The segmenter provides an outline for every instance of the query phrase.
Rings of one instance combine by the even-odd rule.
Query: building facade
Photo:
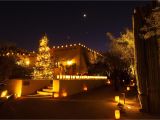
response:
[[[86,74],[88,73],[88,69],[90,64],[93,64],[97,62],[99,58],[103,57],[102,56],[101,54],[93,50],[92,50],[84,45],[80,43],[78,44],[74,44],[58,46],[51,48],[51,56],[52,62],[54,65],[54,70],[55,74],[67,74],[71,75],[76,74]]]
[[[80,75],[88,74],[88,70],[90,65],[95,63],[104,56],[101,55],[101,54],[96,51],[91,49],[80,43],[78,44],[73,44],[57,46],[50,47],[51,57],[52,66],[54,75],[73,75],[82,74]],[[34,52],[22,51],[17,51],[9,50],[11,51],[6,50],[1,52],[0,56],[13,56],[15,59],[17,64],[24,67],[34,68],[37,58],[37,53],[33,51]]]

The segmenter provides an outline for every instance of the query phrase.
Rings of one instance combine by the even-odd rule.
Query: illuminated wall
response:
[[[60,86],[59,80],[53,80],[53,84],[52,82],[53,86],[53,91],[55,92],[59,92]]]
[[[37,90],[39,90],[43,88],[52,84],[52,81],[48,80],[29,80],[15,79],[11,79],[13,80],[8,80],[7,86],[6,89],[7,89],[9,93],[14,94],[18,95],[16,96],[18,97],[26,95],[35,94],[36,94]]]
[[[22,94],[22,83],[23,85],[22,81],[24,80],[18,79],[16,80],[9,80],[7,84],[7,88],[5,88],[9,91],[7,92],[14,94],[18,97],[20,97]]]
[[[94,89],[101,86],[105,84],[105,80],[59,80],[60,84],[59,82],[60,86],[60,93],[61,93],[65,90],[69,96],[70,95],[76,94],[82,92],[86,92],[90,90]]]
[[[52,81],[48,80],[23,80],[23,81],[22,95],[36,94],[37,92],[37,90],[42,90],[40,89],[44,88],[48,86],[51,86],[52,85]]]
[[[92,64],[96,62],[98,57],[102,57],[102,55],[95,51],[87,47],[86,46],[79,43],[80,44],[76,44],[64,45],[55,47],[55,45],[51,50],[52,55],[52,59],[54,62],[56,67],[60,67],[59,73],[57,72],[55,73],[62,74],[69,74],[71,75],[79,73],[87,73],[88,71],[88,63],[92,63]],[[55,71],[58,69],[54,68],[56,69]]]

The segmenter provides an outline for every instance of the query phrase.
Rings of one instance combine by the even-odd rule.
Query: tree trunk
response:
[[[136,73],[137,75],[136,76],[138,87],[138,92],[140,97],[140,101],[142,105],[142,109],[146,112],[156,113],[160,113],[160,69],[160,53],[159,46],[158,46],[160,43],[158,43],[159,36],[155,36],[150,38],[150,39],[145,40],[141,35],[142,35],[142,32],[140,30],[145,23],[145,18],[147,15],[148,14],[152,12],[152,9],[148,7],[144,7],[146,8],[136,8],[136,11],[134,11],[133,21],[133,25],[135,41],[135,53]]]

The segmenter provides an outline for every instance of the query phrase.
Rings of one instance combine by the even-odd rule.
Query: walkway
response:
[[[114,119],[114,111],[117,107],[116,108],[116,104],[114,101],[114,96],[121,93],[118,93],[114,92],[112,87],[110,86],[106,86],[91,91],[85,92],[80,94],[65,98],[61,99],[45,98],[25,98],[25,97],[18,99],[14,101],[9,101],[5,104],[0,107],[0,118],[31,118],[36,119],[34,118],[41,119],[47,119],[51,118],[58,119],[106,119]],[[121,113],[121,118],[150,118],[150,116],[141,114],[138,110],[138,104],[137,99],[132,97],[132,102],[129,101],[131,100],[127,100],[129,107],[128,109],[126,106],[126,113],[122,114]]]

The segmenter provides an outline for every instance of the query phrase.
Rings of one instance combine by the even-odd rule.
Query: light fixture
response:
[[[128,87],[127,85],[127,91],[131,90],[130,89],[129,85]]]
[[[65,91],[62,92],[62,97],[67,97],[67,92]]]
[[[107,83],[108,85],[111,84],[110,80],[107,80]]]
[[[88,90],[87,86],[85,85],[84,84],[83,90],[86,91]]]
[[[25,60],[25,64],[28,66],[30,64],[30,60],[28,58]]]
[[[68,62],[67,60],[67,65],[72,65],[73,63],[72,59],[71,61],[70,59]]]
[[[1,97],[6,97],[8,92],[9,91],[5,90],[3,92],[2,90]]]
[[[53,94],[54,98],[58,98],[59,97],[59,93],[57,92]]]
[[[115,119],[120,119],[120,110],[115,110]]]
[[[120,100],[119,96],[115,96],[115,100],[118,104]]]

